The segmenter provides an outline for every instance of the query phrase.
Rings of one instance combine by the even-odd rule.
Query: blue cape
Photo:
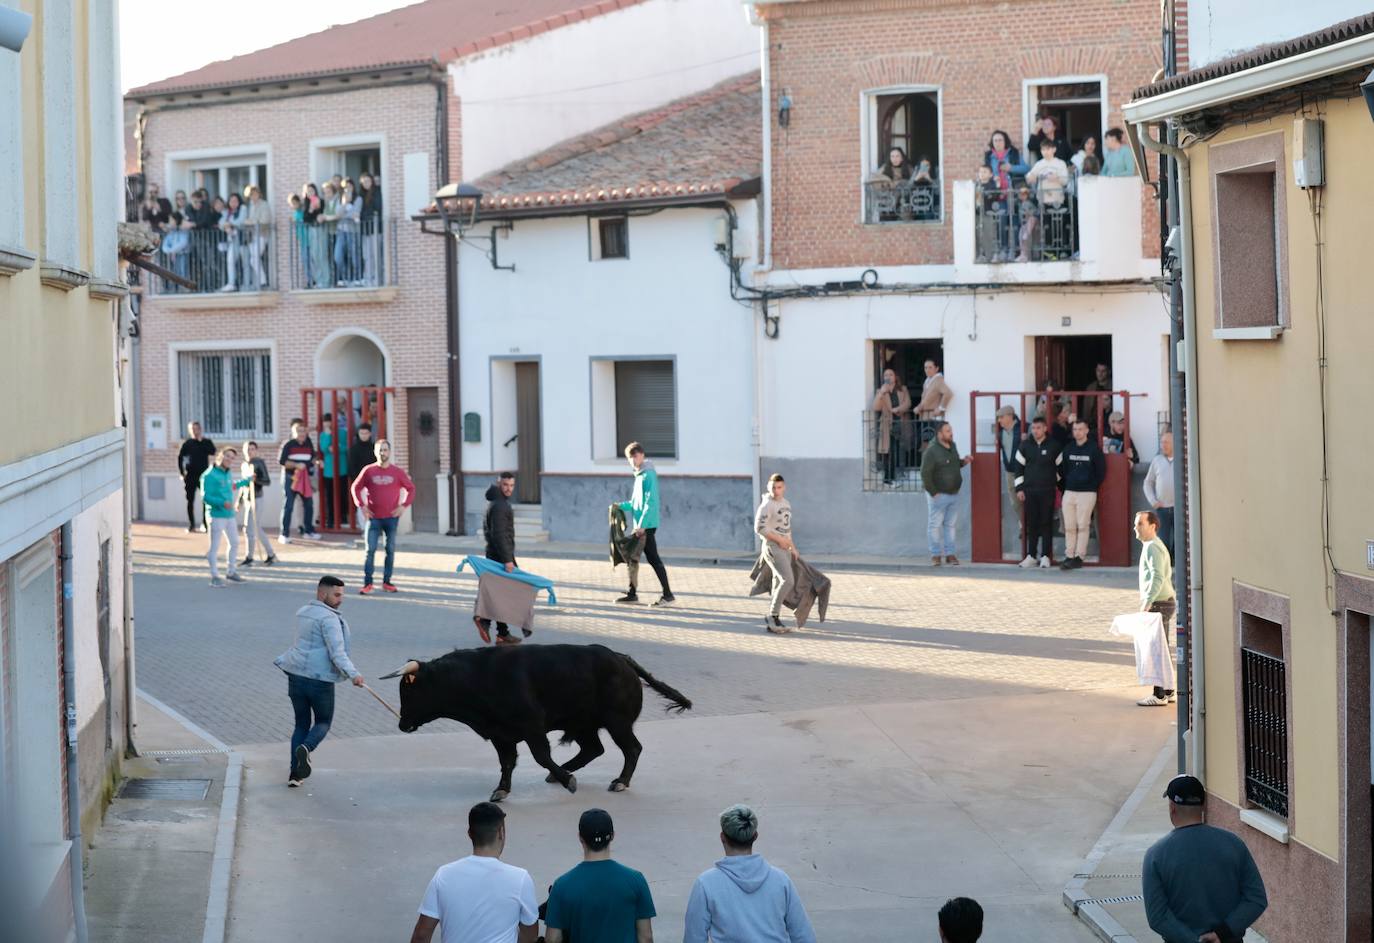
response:
[[[553,582],[547,578],[530,573],[519,568],[507,573],[503,564],[480,556],[468,555],[457,565],[457,572],[461,572],[465,566],[470,566],[478,577],[489,574],[520,581],[546,591],[548,596],[547,601],[548,605],[557,605]]]

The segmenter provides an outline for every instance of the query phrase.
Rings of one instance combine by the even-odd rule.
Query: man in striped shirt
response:
[[[283,471],[283,503],[279,543],[290,544],[291,527],[294,505],[297,498],[302,501],[303,517],[300,534],[303,539],[320,540],[314,526],[312,490],[308,480],[312,474],[316,452],[314,444],[308,436],[304,420],[297,418],[290,423],[292,437],[283,444],[279,453],[279,464]],[[297,492],[297,472],[303,470],[306,481],[299,486],[304,490]]]

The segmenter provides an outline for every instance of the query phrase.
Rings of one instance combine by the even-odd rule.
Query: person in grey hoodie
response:
[[[699,876],[693,886],[686,909],[684,943],[800,943],[815,943],[816,936],[795,888],[787,875],[752,851],[758,836],[758,818],[746,805],[733,805],[722,812],[720,818],[720,838],[725,854],[712,868]]]
[[[344,581],[326,574],[318,582],[316,599],[296,612],[298,638],[292,647],[273,661],[288,676],[288,695],[294,708],[295,726],[291,740],[291,766],[287,786],[298,787],[311,773],[309,755],[322,741],[329,731],[334,711],[334,684],[349,678],[354,686],[365,687],[364,680],[351,661],[348,650],[350,635],[347,625],[338,612],[344,593]]]
[[[762,542],[762,560],[772,570],[773,578],[770,610],[765,622],[766,629],[772,634],[783,634],[789,631],[782,623],[780,617],[781,607],[794,583],[793,563],[799,555],[791,536],[791,505],[785,498],[786,484],[781,474],[773,474],[768,480],[768,490],[763,496],[755,518],[755,532]]]

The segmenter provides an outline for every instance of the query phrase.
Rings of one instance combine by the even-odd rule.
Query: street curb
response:
[[[1078,870],[1064,886],[1062,898],[1064,905],[1100,939],[1107,943],[1139,943],[1136,937],[1131,934],[1085,891],[1086,883],[1093,878],[1097,868],[1116,843],[1125,826],[1144,800],[1149,789],[1170,759],[1176,755],[1176,745],[1172,737],[1165,744],[1088,854]]]
[[[227,763],[221,798],[220,811],[213,854],[202,943],[223,943],[226,937],[230,887],[237,837],[238,811],[243,775],[243,758],[222,741],[169,706],[139,688],[136,694],[218,751],[226,755]]]

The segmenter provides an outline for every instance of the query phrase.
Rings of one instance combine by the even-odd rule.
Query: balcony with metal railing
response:
[[[146,295],[169,296],[184,299],[189,296],[230,295],[255,296],[278,290],[273,249],[274,230],[271,224],[246,224],[241,226],[208,228],[176,228],[162,234],[160,246],[150,260],[176,278],[153,274],[145,277],[143,290]],[[236,303],[251,305],[253,301],[246,297],[234,299]]]
[[[310,224],[298,221],[292,222],[288,265],[291,291],[303,293],[310,302],[321,304],[387,300],[395,294],[397,263],[396,220],[376,217],[359,221]]]
[[[893,181],[882,178],[870,180],[864,184],[865,202],[865,222],[869,224],[892,223],[940,223],[942,219],[942,190],[938,181]]]

